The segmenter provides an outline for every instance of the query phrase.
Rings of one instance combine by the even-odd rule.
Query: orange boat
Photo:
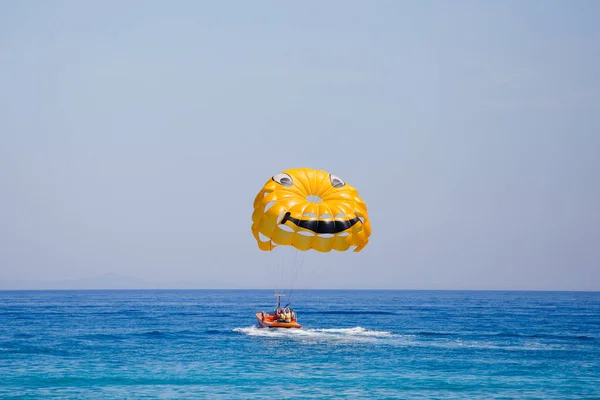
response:
[[[256,313],[256,317],[258,321],[258,326],[261,328],[301,328],[301,325],[294,320],[290,320],[290,322],[287,322],[276,319],[274,314],[269,314],[262,312]]]
[[[263,311],[256,314],[259,328],[301,328],[301,325],[297,323],[295,311],[286,307],[281,309],[280,300],[281,294],[277,294],[277,307],[273,313],[266,313]]]

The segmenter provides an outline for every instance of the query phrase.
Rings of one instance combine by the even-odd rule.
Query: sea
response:
[[[126,290],[118,291],[0,291],[0,399],[341,399],[600,399],[600,292],[444,291],[297,290],[282,299],[296,310],[302,329],[293,330],[256,328],[255,312],[273,310],[276,300],[270,290]]]

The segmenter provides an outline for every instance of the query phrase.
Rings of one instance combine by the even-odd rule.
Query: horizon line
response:
[[[437,292],[580,292],[595,293],[600,292],[600,289],[591,290],[589,289],[401,289],[379,288],[295,288],[290,292],[299,291],[397,291],[416,292],[420,291]],[[75,288],[71,289],[60,288],[60,289],[41,288],[39,289],[0,289],[0,292],[16,292],[51,291],[55,292],[62,291],[68,292],[69,291],[275,291],[271,288],[83,288],[79,289]]]

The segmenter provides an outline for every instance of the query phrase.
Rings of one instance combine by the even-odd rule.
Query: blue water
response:
[[[303,330],[263,330],[254,327],[254,312],[272,309],[274,299],[270,291],[40,291],[0,292],[0,398],[86,399],[103,398],[198,398],[221,399],[284,398],[461,398],[498,398],[559,399],[600,398],[600,293],[560,292],[329,291],[297,291],[291,296]]]

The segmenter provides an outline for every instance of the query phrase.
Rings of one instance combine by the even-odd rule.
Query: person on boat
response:
[[[291,316],[289,308],[287,308],[284,310],[285,322],[286,322],[290,323],[289,322],[291,321]]]

